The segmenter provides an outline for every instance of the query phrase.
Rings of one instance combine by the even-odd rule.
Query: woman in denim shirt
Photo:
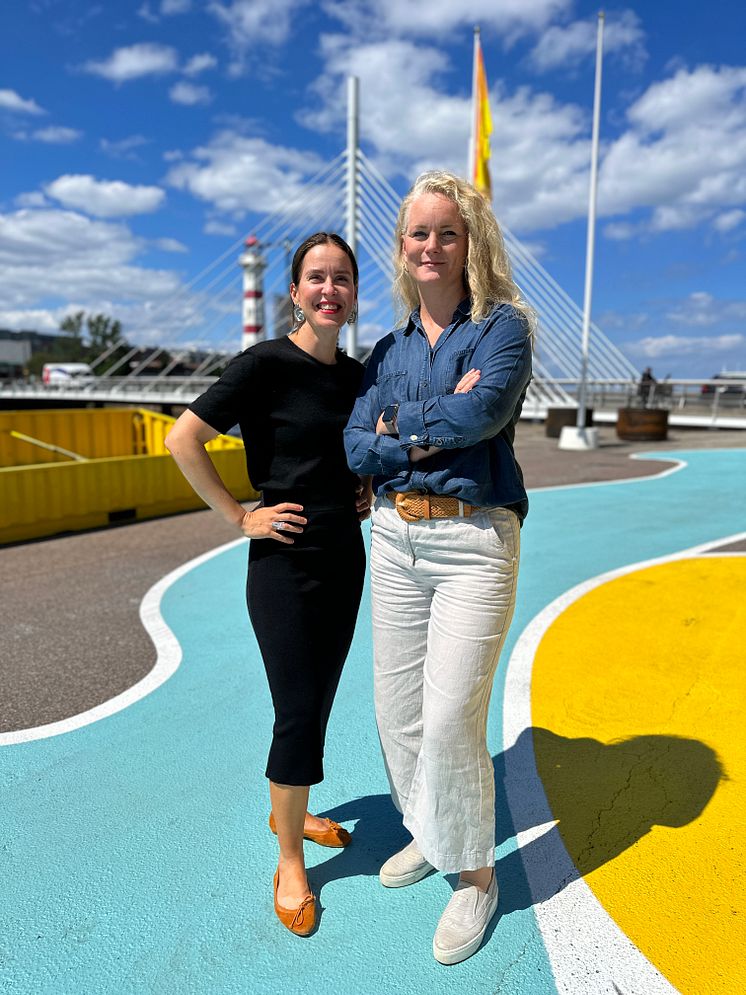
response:
[[[413,884],[435,869],[460,873],[459,883],[436,928],[433,945],[435,959],[451,965],[476,952],[498,904],[494,869],[494,774],[486,739],[487,709],[498,659],[513,614],[519,557],[519,528],[529,506],[513,448],[514,432],[531,374],[532,312],[514,284],[500,229],[487,201],[470,184],[444,171],[421,174],[400,207],[396,236],[394,291],[407,321],[375,346],[344,437],[349,464],[356,473],[372,475],[376,499],[373,512],[371,561],[376,715],[392,796],[413,841],[383,864],[379,878],[387,888]]]

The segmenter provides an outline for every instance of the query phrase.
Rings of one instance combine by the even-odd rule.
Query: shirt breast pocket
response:
[[[405,393],[405,371],[388,372],[382,375],[377,379],[376,384],[380,404],[382,409],[389,404],[400,403],[406,400]]]
[[[449,356],[446,371],[445,393],[453,393],[457,385],[466,372],[470,369],[472,364],[473,348],[469,348],[460,350]]]

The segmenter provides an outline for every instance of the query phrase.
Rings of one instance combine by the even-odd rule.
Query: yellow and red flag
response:
[[[473,102],[471,183],[486,197],[491,200],[491,181],[489,169],[490,149],[490,138],[492,131],[492,121],[489,103],[489,95],[481,45],[479,28],[475,28],[474,37]]]

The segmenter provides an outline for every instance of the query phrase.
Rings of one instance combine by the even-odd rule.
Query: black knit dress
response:
[[[247,467],[253,486],[262,492],[264,506],[286,501],[301,504],[308,523],[290,546],[269,538],[250,541],[247,592],[248,610],[265,665],[275,712],[275,721],[266,774],[275,783],[306,786],[323,780],[323,749],[328,718],[354,630],[364,580],[365,554],[355,504],[357,477],[348,470],[341,436],[362,380],[363,366],[338,351],[335,365],[321,364],[286,337],[256,345],[235,358],[215,385],[190,405],[190,410],[222,434],[238,423],[246,446]]]

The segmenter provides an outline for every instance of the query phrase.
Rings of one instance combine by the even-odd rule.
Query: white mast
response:
[[[602,66],[604,20],[604,11],[599,11],[598,18],[591,158],[590,185],[587,236],[586,261],[581,351],[581,361],[576,428],[563,428],[560,438],[560,448],[585,449],[596,448],[598,444],[598,430],[585,428],[586,404],[590,333],[595,236],[595,222],[597,198],[598,151],[599,143]]]
[[[347,95],[348,99],[347,132],[347,166],[346,183],[347,199],[346,222],[346,239],[353,252],[357,256],[358,213],[357,209],[358,183],[357,156],[359,140],[359,79],[351,75],[348,79]],[[348,322],[346,348],[348,355],[357,358],[357,322]]]

